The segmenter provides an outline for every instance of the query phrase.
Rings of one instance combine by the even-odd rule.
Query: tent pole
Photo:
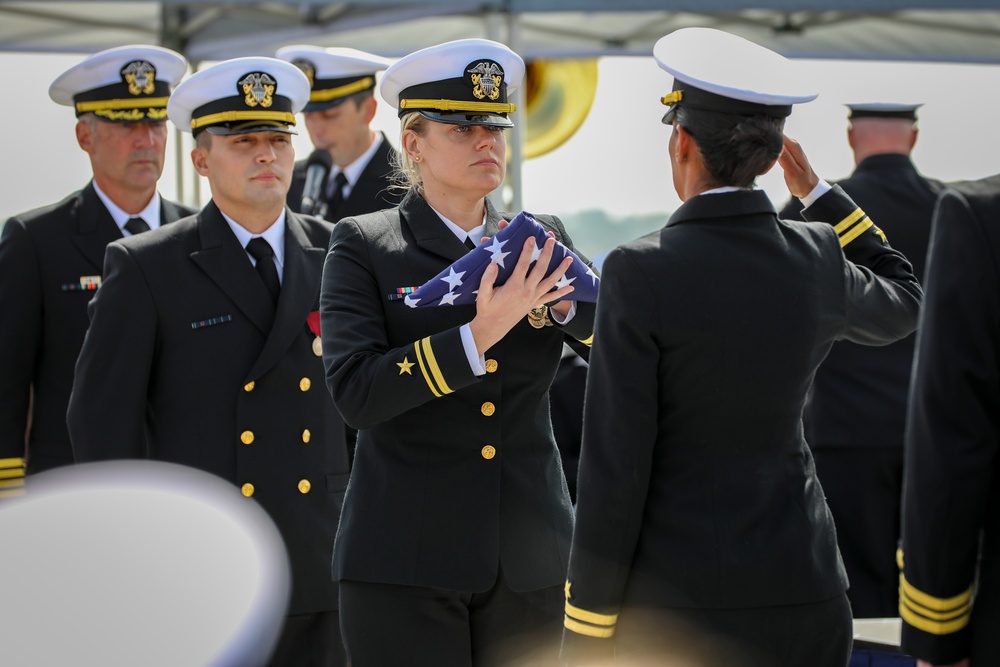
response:
[[[524,140],[527,120],[526,99],[526,86],[522,83],[518,106],[521,112],[517,114],[515,125],[510,132],[510,159],[507,169],[507,177],[511,190],[511,198],[508,207],[510,211],[519,212],[523,210],[522,193],[522,169],[524,150]],[[521,42],[520,15],[516,12],[507,12],[508,46],[517,53],[521,54]]]

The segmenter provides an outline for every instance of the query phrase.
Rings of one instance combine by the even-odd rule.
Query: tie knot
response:
[[[269,259],[274,256],[273,248],[270,245],[263,237],[257,237],[251,239],[247,245],[246,248],[250,255],[258,262],[265,258]]]
[[[124,227],[130,234],[135,235],[150,230],[150,228],[146,221],[141,217],[132,217],[125,223]]]
[[[328,193],[328,198],[330,202],[336,205],[343,199],[344,189],[348,182],[348,180],[344,172],[340,170],[329,184]],[[331,206],[331,210],[335,209],[335,206]]]

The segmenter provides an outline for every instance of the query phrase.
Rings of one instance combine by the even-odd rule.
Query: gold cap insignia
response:
[[[472,94],[478,99],[488,99],[495,102],[500,96],[503,82],[504,72],[501,66],[495,61],[486,60],[470,64],[465,71],[469,75],[468,80],[473,87]]]
[[[141,94],[151,95],[155,90],[156,69],[152,63],[144,60],[138,60],[128,63],[120,72],[123,80],[127,85],[130,93],[137,96]]]
[[[315,84],[315,77],[316,69],[314,64],[310,61],[306,59],[295,59],[291,61],[293,65],[297,66],[306,76],[309,81],[310,88],[313,88]]]
[[[269,108],[273,103],[273,97],[277,84],[276,80],[266,73],[262,72],[252,72],[243,76],[238,83],[244,95],[244,103],[251,108],[259,106],[263,108]]]

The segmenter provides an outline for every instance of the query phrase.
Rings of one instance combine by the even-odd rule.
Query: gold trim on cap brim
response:
[[[191,129],[196,129],[201,127],[223,123],[241,121],[259,120],[285,122],[292,126],[296,125],[294,113],[275,111],[274,112],[260,111],[227,111],[207,115],[196,119],[192,119],[191,124]]]
[[[448,100],[441,99],[437,100],[425,99],[406,99],[400,101],[400,109],[430,109],[442,111],[453,112],[498,113],[513,113],[517,107],[514,103],[488,103]]]
[[[366,90],[372,86],[374,82],[372,77],[367,77],[358,81],[342,86],[327,89],[315,90],[310,94],[310,102],[324,102],[343,97]]]

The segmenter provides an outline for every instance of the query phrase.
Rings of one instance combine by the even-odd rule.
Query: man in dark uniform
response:
[[[899,612],[903,619],[902,648],[921,660],[920,665],[1000,665],[1000,468],[1000,225],[1000,175],[979,181],[951,186],[940,197],[935,211],[927,267],[924,308],[921,317],[907,419]]]
[[[77,116],[76,139],[89,158],[94,178],[86,187],[57,203],[12,217],[5,223],[0,241],[0,369],[0,496],[22,494],[25,472],[34,473],[73,462],[65,418],[75,362],[87,327],[86,305],[100,285],[105,245],[111,241],[189,215],[192,210],[162,199],[155,189],[164,165],[167,97],[186,72],[187,63],[179,53],[153,46],[134,45],[97,52],[58,77],[49,88],[50,98],[62,105],[74,107]]]
[[[280,48],[275,56],[299,66],[311,81],[310,100],[303,110],[305,124],[315,149],[329,152],[333,164],[321,194],[322,211],[310,211],[334,223],[343,218],[394,207],[401,202],[403,189],[390,189],[395,151],[384,134],[370,129],[377,105],[374,95],[376,73],[388,67],[390,60],[350,48],[324,48],[298,45]],[[301,211],[307,160],[297,161],[287,201],[292,210]]]
[[[293,577],[290,609],[272,665],[344,665],[337,611],[337,587],[331,581],[329,563],[348,471],[344,424],[324,387],[318,319],[320,276],[332,225],[324,221],[288,212],[284,204],[295,153],[289,138],[298,111],[308,98],[308,81],[298,68],[274,58],[238,58],[202,70],[179,86],[169,105],[170,118],[180,129],[194,132],[193,166],[209,183],[213,198],[198,214],[146,235],[110,244],[105,263],[106,281],[90,307],[91,323],[79,360],[67,419],[77,461],[145,457],[193,466],[227,479],[267,510],[282,534],[290,556]]]
[[[837,527],[838,541],[850,582],[848,594],[855,618],[895,617],[898,613],[898,573],[895,557],[899,536],[904,428],[915,333],[897,342],[881,347],[864,346],[848,341],[837,341],[815,375],[804,420],[808,440],[814,454],[818,474]],[[857,165],[855,171],[839,184],[881,227],[893,245],[911,261],[917,279],[922,281],[934,203],[943,185],[919,173],[910,156],[917,139],[916,111],[920,104],[893,103],[850,104],[848,139]],[[801,204],[796,199],[781,214],[799,220]]]

